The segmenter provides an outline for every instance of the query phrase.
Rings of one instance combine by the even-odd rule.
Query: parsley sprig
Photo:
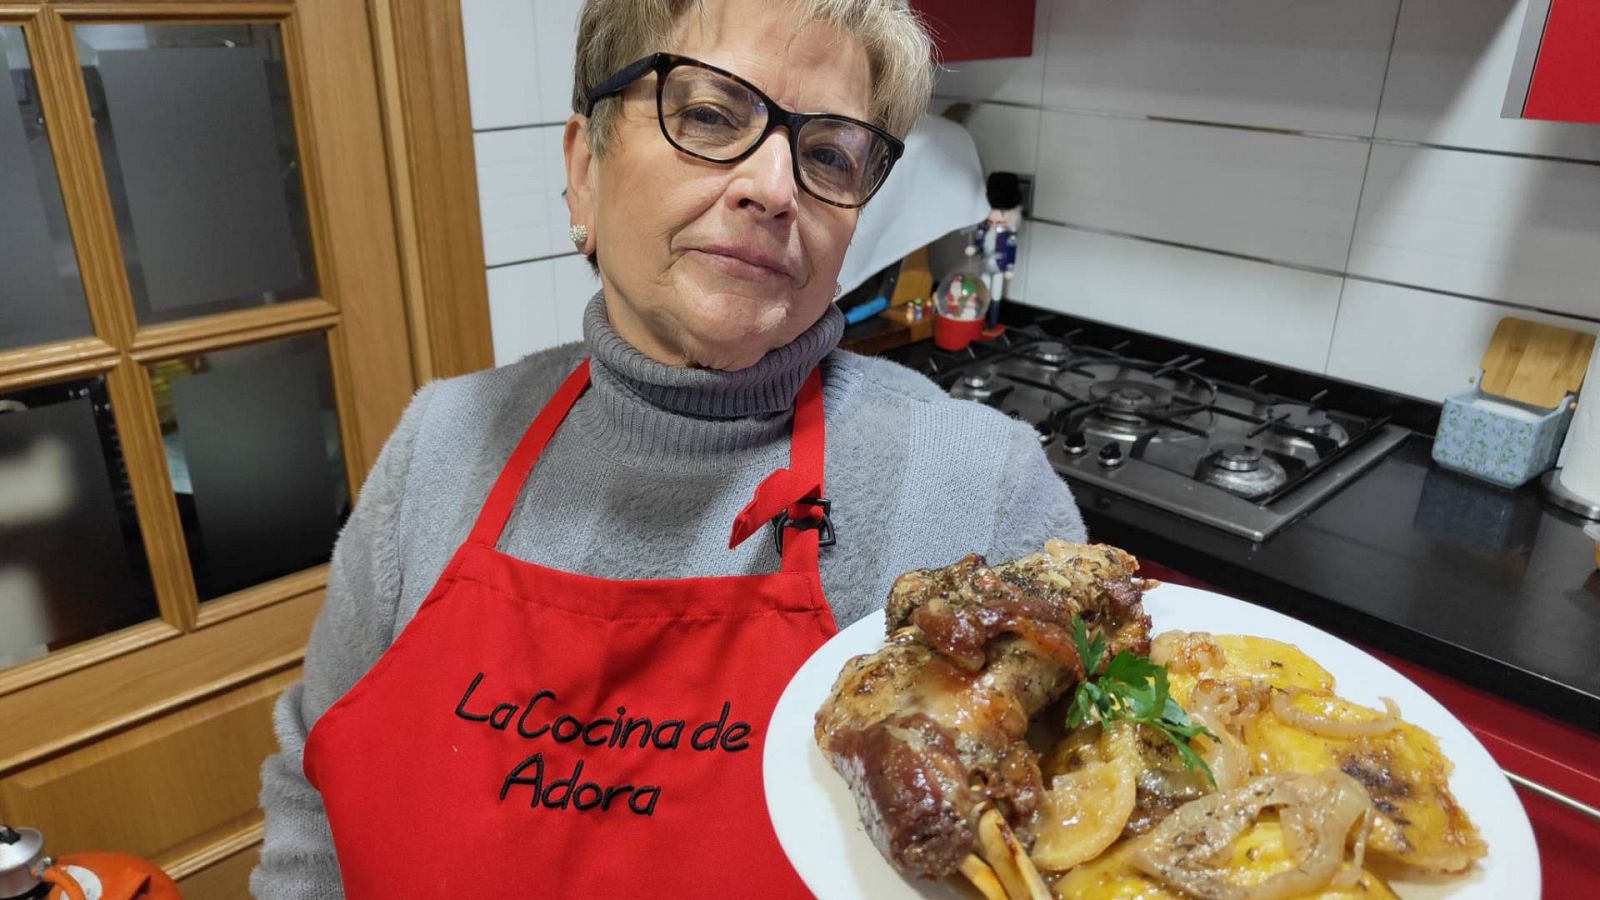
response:
[[[1151,727],[1171,741],[1187,768],[1202,770],[1212,785],[1216,784],[1214,775],[1205,761],[1191,746],[1191,739],[1202,734],[1213,740],[1217,737],[1202,725],[1196,724],[1170,695],[1166,668],[1124,649],[1108,662],[1102,660],[1106,650],[1105,640],[1097,631],[1091,640],[1081,618],[1074,614],[1072,637],[1087,675],[1078,686],[1070,704],[1067,727],[1073,730],[1091,721],[1108,725],[1115,720],[1123,720]]]

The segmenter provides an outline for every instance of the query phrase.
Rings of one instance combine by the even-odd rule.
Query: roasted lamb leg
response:
[[[1121,650],[1148,652],[1149,622],[1140,603],[1146,582],[1136,576],[1137,560],[1117,548],[1050,540],[1044,551],[991,567],[979,556],[971,555],[946,568],[908,573],[895,582],[887,604],[888,644],[879,651],[849,660],[815,720],[818,746],[853,789],[865,828],[880,851],[903,873],[936,879],[953,873],[975,848],[978,817],[986,807],[996,807],[1020,836],[1029,836],[1043,786],[1036,753],[1023,741],[1031,717],[1083,677],[1083,668],[1070,636],[1074,614],[1106,638],[1111,655]]]

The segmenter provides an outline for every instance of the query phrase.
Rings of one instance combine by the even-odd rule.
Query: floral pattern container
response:
[[[1517,488],[1543,473],[1554,464],[1571,420],[1572,398],[1568,397],[1553,411],[1492,397],[1475,389],[1446,397],[1431,457],[1441,466],[1509,488]]]

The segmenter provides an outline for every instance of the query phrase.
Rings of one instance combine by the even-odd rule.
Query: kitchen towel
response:
[[[842,292],[850,292],[869,277],[921,247],[957,229],[973,226],[988,215],[989,210],[982,167],[972,135],[961,125],[937,116],[924,116],[906,138],[906,151],[880,190],[864,208],[838,280]]]
[[[1597,343],[1588,367],[1578,406],[1562,451],[1559,481],[1564,488],[1596,505],[1600,505],[1600,343]]]

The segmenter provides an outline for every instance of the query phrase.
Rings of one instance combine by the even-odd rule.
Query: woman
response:
[[[251,887],[261,897],[597,896],[644,888],[655,895],[803,896],[777,845],[761,799],[761,744],[773,704],[791,674],[831,633],[880,607],[895,575],[976,551],[1003,558],[1038,548],[1047,536],[1083,538],[1072,497],[1044,460],[1032,430],[980,405],[955,401],[906,368],[841,352],[834,283],[861,207],[881,183],[929,93],[929,42],[903,0],[588,0],[579,25],[574,114],[564,134],[573,240],[596,265],[603,288],[586,309],[584,342],[422,388],[383,451],[334,553],[325,608],[309,643],[304,679],[283,695],[275,721],[283,750],[263,767],[266,844]]]

